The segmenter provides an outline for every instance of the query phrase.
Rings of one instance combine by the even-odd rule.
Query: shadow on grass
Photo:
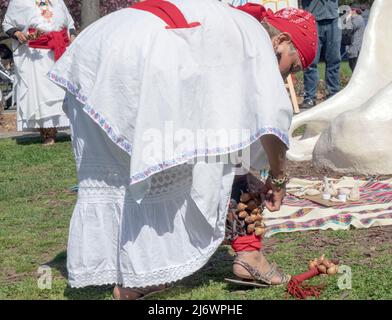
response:
[[[234,257],[229,254],[228,246],[220,246],[216,252],[204,267],[195,273],[175,283],[172,289],[164,293],[152,296],[151,300],[157,298],[164,299],[179,294],[187,294],[198,288],[208,287],[212,282],[217,283],[223,283],[225,278],[231,278],[235,277],[232,272],[232,268]],[[252,290],[255,288],[235,285],[236,284],[226,283],[225,289],[230,292],[235,292],[240,289],[243,291]]]
[[[228,248],[225,246],[220,246],[218,249],[205,266],[194,274],[178,282],[185,287],[193,288],[201,286],[212,281],[217,282],[223,281],[226,277],[232,276],[232,263],[234,259],[228,252]]]
[[[39,135],[40,134],[36,134],[32,133],[34,134],[29,134],[22,136],[13,138],[13,140],[15,140],[17,145],[34,145],[38,144],[38,145],[42,144],[42,141]],[[62,143],[71,141],[71,137],[68,134],[64,133],[59,133],[57,138],[56,141],[58,143]]]
[[[110,296],[113,289],[113,285],[97,286],[93,286],[82,288],[71,288],[68,284],[64,291],[64,297],[70,300],[102,300],[106,299]],[[57,255],[54,259],[46,264],[47,265],[52,268],[58,270],[65,279],[68,279],[68,275],[66,267],[66,262],[67,254],[65,250]]]
[[[228,253],[228,248],[225,246],[221,246],[205,266],[194,274],[183,279],[175,283],[172,289],[161,294],[152,296],[151,299],[161,296],[162,298],[166,297],[170,298],[174,294],[180,293],[185,294],[189,293],[193,290],[202,287],[210,285],[211,282],[223,282],[225,278],[232,278],[232,263],[234,258]],[[71,300],[101,300],[109,298],[113,289],[113,285],[106,285],[104,286],[92,286],[78,289],[67,286],[64,292],[64,296]],[[56,256],[53,260],[47,263],[48,266],[59,271],[66,280],[68,277],[66,266],[66,260],[67,254],[65,250]],[[242,287],[234,284],[227,284],[226,290],[231,291],[236,291],[240,288],[243,290],[252,290],[253,288]]]

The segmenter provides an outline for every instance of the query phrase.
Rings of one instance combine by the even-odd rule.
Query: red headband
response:
[[[252,3],[248,3],[242,6],[236,7],[238,9],[248,13],[254,17],[259,21],[264,21],[270,24],[282,32],[286,32],[290,34],[294,45],[300,57],[304,69],[312,64],[316,56],[318,48],[318,42],[317,25],[314,16],[310,13],[301,9],[291,8],[283,9],[275,13],[272,10],[268,9],[261,5]]]

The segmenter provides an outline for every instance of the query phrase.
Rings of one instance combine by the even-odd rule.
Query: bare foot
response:
[[[165,285],[162,285],[158,286],[153,286],[141,289],[137,289],[125,288],[117,286],[116,285],[113,291],[113,296],[114,300],[137,300],[144,297],[146,295],[151,293],[158,292],[165,289],[166,287]]]
[[[55,144],[56,142],[54,138],[50,138],[46,139],[43,143],[44,146],[50,146]]]
[[[271,270],[271,266],[264,256],[260,251],[254,251],[250,252],[242,252],[238,253],[240,259],[248,264],[257,270],[261,273],[266,273]],[[252,280],[254,279],[248,271],[243,267],[237,264],[233,264],[233,273],[238,277],[242,279]],[[278,275],[274,275],[271,280],[273,285],[277,285],[282,284],[282,278]]]
[[[56,142],[57,129],[55,128],[41,128],[39,129],[41,138],[44,146],[50,146],[55,144]]]
[[[113,291],[113,296],[114,300],[136,300],[142,297],[142,294],[133,290],[128,288],[124,288],[117,286],[116,285]]]

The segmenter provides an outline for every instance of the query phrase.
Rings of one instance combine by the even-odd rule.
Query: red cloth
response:
[[[236,238],[236,239],[232,241],[232,247],[235,252],[248,251],[257,251],[261,249],[262,248],[261,237],[259,237],[253,234],[253,235],[244,236],[240,236]]]
[[[316,20],[311,13],[301,9],[289,8],[280,10],[275,13],[272,10],[268,9],[261,5],[252,3],[248,3],[242,6],[236,7],[238,9],[248,13],[254,17],[259,21],[267,22],[282,32],[286,32],[291,35],[293,43],[296,48],[301,60],[304,69],[311,65],[316,56],[318,48],[318,37]]]
[[[70,40],[68,34],[68,29],[64,29],[60,31],[55,31],[44,34],[37,39],[28,42],[29,47],[34,48],[45,49],[49,49],[54,51],[54,57],[56,62],[63,55],[66,50],[66,47],[70,44]],[[29,29],[29,33],[33,33],[37,30],[33,29]]]
[[[171,3],[167,1],[159,0],[148,0],[146,1],[140,2],[133,5],[129,8],[142,10],[147,11],[155,15],[160,18],[169,26],[165,27],[168,29],[189,28],[200,26],[199,22],[188,23],[186,19],[178,7]]]

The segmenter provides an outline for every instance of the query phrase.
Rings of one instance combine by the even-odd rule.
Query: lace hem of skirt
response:
[[[178,266],[155,271],[150,273],[142,274],[126,273],[116,270],[104,270],[92,273],[77,274],[70,272],[68,277],[70,286],[74,288],[81,288],[90,286],[121,285],[128,288],[141,288],[164,284],[169,284],[180,280],[192,274],[200,269],[205,265],[221,244],[223,240],[223,237],[214,242],[214,243],[208,251],[199,257],[183,265]]]

